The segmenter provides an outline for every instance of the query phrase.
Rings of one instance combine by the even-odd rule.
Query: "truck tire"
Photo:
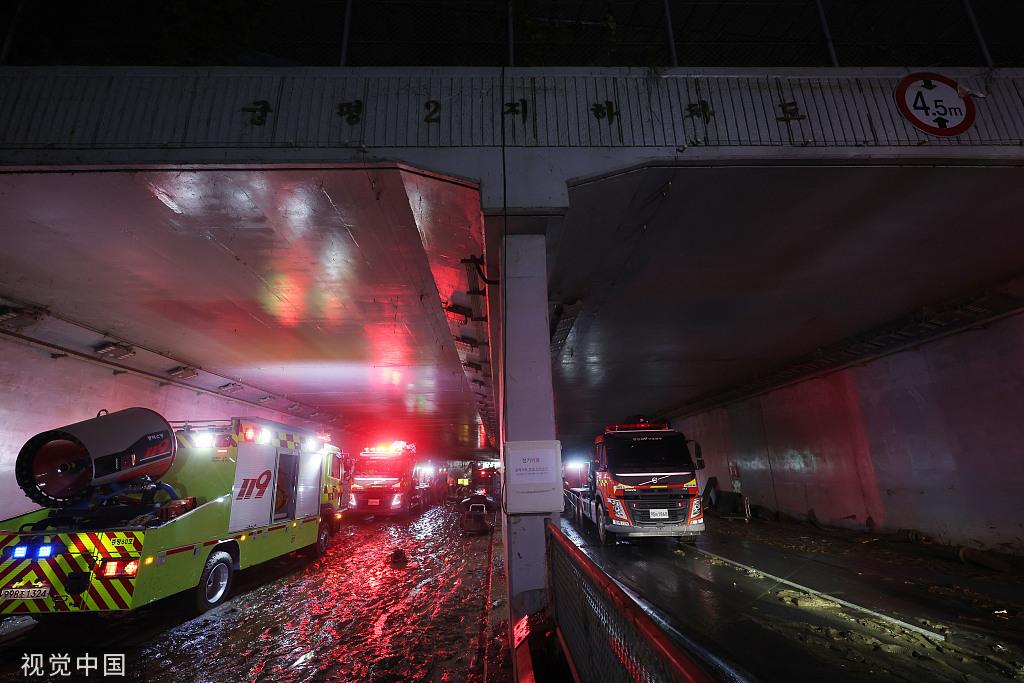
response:
[[[599,503],[597,513],[597,525],[599,546],[609,546],[614,545],[615,541],[614,534],[607,530],[608,523],[607,518],[603,504]]]
[[[321,509],[321,523],[327,525],[329,534],[332,536],[338,532],[340,526],[339,521],[335,517],[335,513],[334,508],[326,507]]]
[[[200,578],[199,583],[194,592],[194,605],[197,613],[203,613],[221,604],[226,600],[232,584],[234,568],[231,555],[223,551],[214,551],[209,557]]]
[[[322,518],[318,527],[317,540],[308,549],[308,556],[312,559],[317,559],[325,555],[329,547],[331,538],[330,521]]]

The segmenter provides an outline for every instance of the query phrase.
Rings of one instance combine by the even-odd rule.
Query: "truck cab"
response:
[[[666,424],[651,423],[643,420],[624,424],[607,425],[603,434],[595,438],[592,461],[584,464],[580,476],[586,483],[575,490],[580,514],[595,523],[601,543],[610,543],[617,537],[645,537],[666,536],[691,541],[704,530],[704,521],[695,472],[704,466],[700,446]]]
[[[321,517],[328,525],[332,535],[338,531],[343,515],[347,508],[349,497],[349,489],[352,476],[352,458],[337,447],[327,443],[323,450],[323,456],[325,460],[323,484],[321,494]]]
[[[354,461],[354,470],[348,500],[350,510],[356,514],[393,515],[408,514],[412,509],[425,507],[429,485],[424,482],[417,465],[415,445],[395,440],[391,445],[365,448]]]
[[[496,463],[486,463],[474,462],[471,467],[470,480],[470,489],[472,493],[480,493],[495,498],[500,497],[501,483],[501,472]]]

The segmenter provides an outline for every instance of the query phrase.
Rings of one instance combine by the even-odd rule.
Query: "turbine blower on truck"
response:
[[[129,408],[38,434],[27,441],[18,456],[14,477],[27,496],[43,508],[0,522],[0,614],[130,610],[174,594],[189,592],[194,609],[202,612],[226,600],[235,571],[300,549],[315,557],[324,552],[343,512],[351,473],[345,471],[345,456],[323,436],[255,417],[170,423],[151,409]]]

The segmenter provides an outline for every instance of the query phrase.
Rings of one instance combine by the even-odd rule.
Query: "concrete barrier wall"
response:
[[[239,416],[259,416],[287,423],[292,422],[287,415],[211,395],[174,386],[160,387],[156,381],[129,374],[113,375],[111,370],[95,364],[71,358],[51,359],[49,353],[21,344],[0,339],[0,484],[0,520],[37,508],[17,486],[14,474],[14,464],[19,451],[27,439],[44,430],[92,417],[103,407],[112,411],[133,406],[143,406],[157,411],[169,420],[198,419],[221,419]],[[337,443],[340,435],[334,435]]]
[[[1016,316],[981,330],[967,332],[908,351],[781,389],[755,398],[678,421],[675,425],[701,442],[708,467],[703,477],[718,477],[719,487],[730,488],[734,473],[751,502],[804,518],[812,514],[823,523],[854,528],[874,528],[889,531],[912,527],[942,541],[1024,553],[1024,463],[1024,316]]]

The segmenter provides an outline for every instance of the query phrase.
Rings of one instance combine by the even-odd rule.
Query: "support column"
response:
[[[546,237],[542,234],[505,235],[501,286],[503,303],[502,356],[502,460],[505,467],[507,454],[506,443],[528,441],[554,441],[555,427],[548,316],[546,260]],[[539,611],[547,604],[545,522],[549,518],[558,523],[558,510],[545,513],[509,514],[507,500],[503,529],[509,590],[510,623],[514,624],[520,617]],[[562,465],[556,463],[559,479]]]

